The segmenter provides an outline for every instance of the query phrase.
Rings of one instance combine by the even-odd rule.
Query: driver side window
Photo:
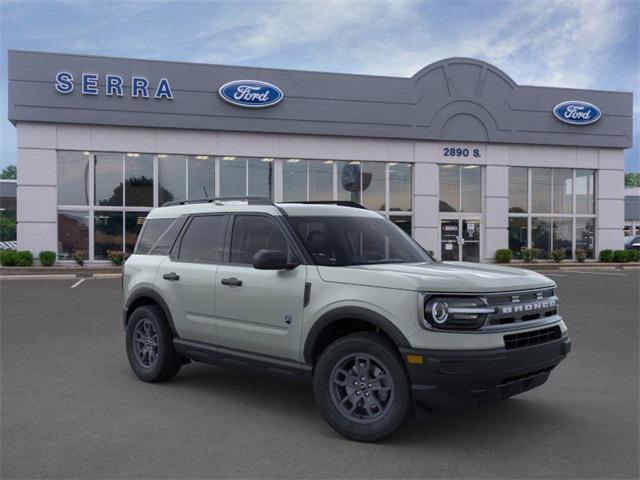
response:
[[[257,215],[237,215],[234,220],[231,242],[230,263],[235,264],[252,264],[254,255],[261,249],[276,250],[289,254],[288,242],[280,226],[274,221],[268,217]]]

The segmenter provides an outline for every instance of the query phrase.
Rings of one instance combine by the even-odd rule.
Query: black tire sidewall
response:
[[[327,347],[318,360],[315,367],[313,381],[314,393],[318,407],[326,421],[339,433],[348,438],[359,441],[370,442],[381,440],[399,429],[412,411],[412,401],[410,383],[404,366],[395,346],[383,336],[374,332],[361,332],[340,338]],[[393,381],[394,397],[389,411],[380,419],[372,423],[364,424],[352,421],[340,411],[333,401],[331,394],[331,373],[336,363],[346,356],[355,353],[365,353],[380,361],[388,371]]]
[[[126,337],[126,350],[128,359],[131,367],[135,374],[142,380],[148,382],[156,382],[168,379],[175,375],[180,367],[173,345],[173,336],[167,325],[162,312],[159,307],[152,305],[146,305],[137,308],[130,316],[127,324]],[[158,354],[156,362],[150,367],[146,367],[140,364],[136,358],[133,344],[134,334],[137,325],[145,319],[152,323],[158,337]]]

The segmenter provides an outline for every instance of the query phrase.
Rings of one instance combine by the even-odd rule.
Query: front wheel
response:
[[[340,338],[326,348],[316,364],[314,375],[314,393],[318,407],[326,421],[338,432],[348,438],[359,441],[370,442],[381,440],[397,430],[411,413],[412,405],[410,383],[400,357],[395,347],[386,337],[374,332],[360,332]]]

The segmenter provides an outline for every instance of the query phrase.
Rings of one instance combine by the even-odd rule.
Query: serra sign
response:
[[[146,77],[140,76],[131,76],[130,91],[131,97],[138,98],[149,98],[152,92],[154,99],[173,99],[173,94],[169,81],[165,78],[160,79],[155,89],[150,88],[150,82]],[[113,74],[106,74],[104,78],[104,94],[108,96],[116,96],[120,97],[124,96],[124,81],[123,77]],[[94,73],[82,73],[80,79],[80,90],[82,95],[100,95],[99,75]],[[66,94],[70,94],[75,90],[74,77],[70,72],[63,71],[56,74],[55,88],[59,93]]]

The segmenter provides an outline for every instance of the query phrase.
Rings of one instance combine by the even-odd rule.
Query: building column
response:
[[[484,215],[485,225],[484,230],[485,234],[484,243],[484,257],[486,262],[495,262],[495,252],[499,249],[508,248],[508,182],[509,170],[507,166],[499,165],[487,165],[485,175],[485,194]]]
[[[598,258],[601,250],[608,249],[615,250],[624,248],[624,151],[617,149],[599,149],[598,156],[598,162],[599,168],[597,173],[596,188],[596,253],[594,257]]]
[[[413,236],[416,241],[427,250],[433,251],[436,258],[440,259],[440,249],[438,244],[439,180],[438,166],[434,163],[422,163],[416,162],[414,166],[413,185],[413,209],[414,213],[413,222]]]
[[[29,250],[36,256],[43,250],[57,251],[57,171],[56,148],[56,127],[52,125],[32,124],[19,124],[17,126],[17,242],[19,250]]]

